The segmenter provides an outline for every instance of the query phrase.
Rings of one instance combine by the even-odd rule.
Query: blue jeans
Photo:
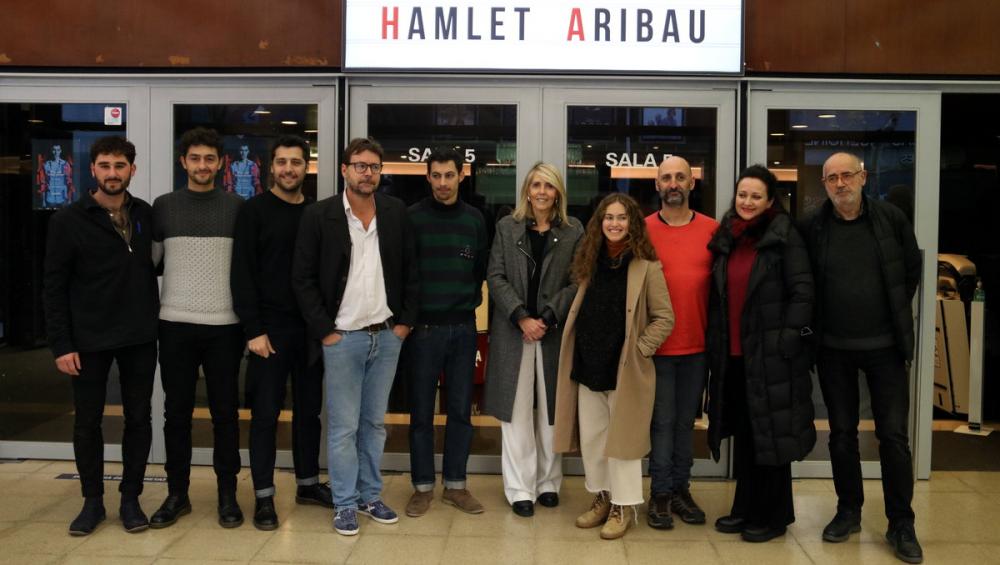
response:
[[[335,509],[356,508],[359,503],[368,503],[380,498],[382,487],[380,465],[386,436],[384,421],[389,395],[394,377],[402,342],[391,330],[386,329],[373,333],[364,330],[343,332],[342,340],[333,345],[323,345],[325,394],[327,429],[328,470]]]
[[[893,347],[867,351],[849,351],[823,347],[820,351],[817,364],[819,378],[824,400],[828,410],[830,427],[829,446],[835,489],[838,496],[838,511],[859,514],[864,501],[864,495],[858,438],[860,392],[858,371],[864,372],[871,399],[871,405],[879,447],[885,512],[891,527],[914,522],[914,513],[911,505],[914,483],[908,436],[909,398],[908,372],[902,355]]]
[[[701,409],[702,398],[706,383],[707,369],[706,357],[704,353],[653,357],[656,375],[655,401],[651,424],[651,450],[649,460],[649,469],[652,495],[671,493],[688,489],[693,461],[693,438],[694,422]]]
[[[435,482],[434,453],[434,408],[439,374],[443,372],[446,395],[447,422],[445,431],[442,473],[446,488],[465,488],[467,462],[473,436],[471,420],[471,403],[477,342],[477,334],[474,322],[446,325],[418,325],[410,338],[411,362],[409,396],[410,418],[409,438],[412,482],[417,490],[431,490]]]

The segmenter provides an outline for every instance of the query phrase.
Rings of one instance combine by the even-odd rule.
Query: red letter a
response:
[[[393,30],[392,39],[398,39],[398,7],[393,7],[393,15],[392,19],[388,19],[388,8],[385,6],[382,7],[382,39],[387,39],[387,28],[391,26]]]
[[[572,10],[570,23],[567,37],[567,41],[571,41],[574,35],[580,36],[578,40],[585,41],[581,13],[579,8],[573,8]]]

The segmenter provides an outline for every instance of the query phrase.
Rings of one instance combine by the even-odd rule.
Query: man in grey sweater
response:
[[[245,343],[239,321],[233,309],[230,287],[230,268],[235,220],[243,200],[234,194],[224,192],[214,186],[223,146],[220,136],[213,130],[197,128],[183,134],[180,147],[180,162],[188,176],[187,186],[156,199],[153,205],[153,258],[156,263],[164,262],[159,326],[161,379],[165,395],[165,435],[168,496],[149,522],[152,528],[166,528],[191,511],[188,493],[192,447],[192,417],[199,366],[204,374],[214,433],[213,465],[217,476],[219,524],[230,529],[243,524],[243,516],[236,499],[237,474],[240,470],[238,416],[238,376]]]

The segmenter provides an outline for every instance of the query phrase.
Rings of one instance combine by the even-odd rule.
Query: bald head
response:
[[[659,166],[656,181],[656,187],[661,198],[663,207],[687,210],[688,206],[688,197],[694,186],[694,180],[690,165],[686,159],[675,155],[663,160]]]
[[[860,158],[852,153],[844,152],[837,152],[832,155],[824,162],[823,169],[823,176],[826,177],[829,169],[836,165],[840,168],[846,167],[854,171],[860,170],[863,168]]]

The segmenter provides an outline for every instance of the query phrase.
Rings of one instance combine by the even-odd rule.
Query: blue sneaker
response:
[[[357,535],[359,531],[358,521],[355,509],[351,508],[345,508],[340,510],[336,511],[333,524],[336,532],[342,535],[349,536]]]
[[[358,513],[366,515],[378,523],[387,524],[393,524],[398,522],[398,515],[380,499],[368,503],[359,505]]]

